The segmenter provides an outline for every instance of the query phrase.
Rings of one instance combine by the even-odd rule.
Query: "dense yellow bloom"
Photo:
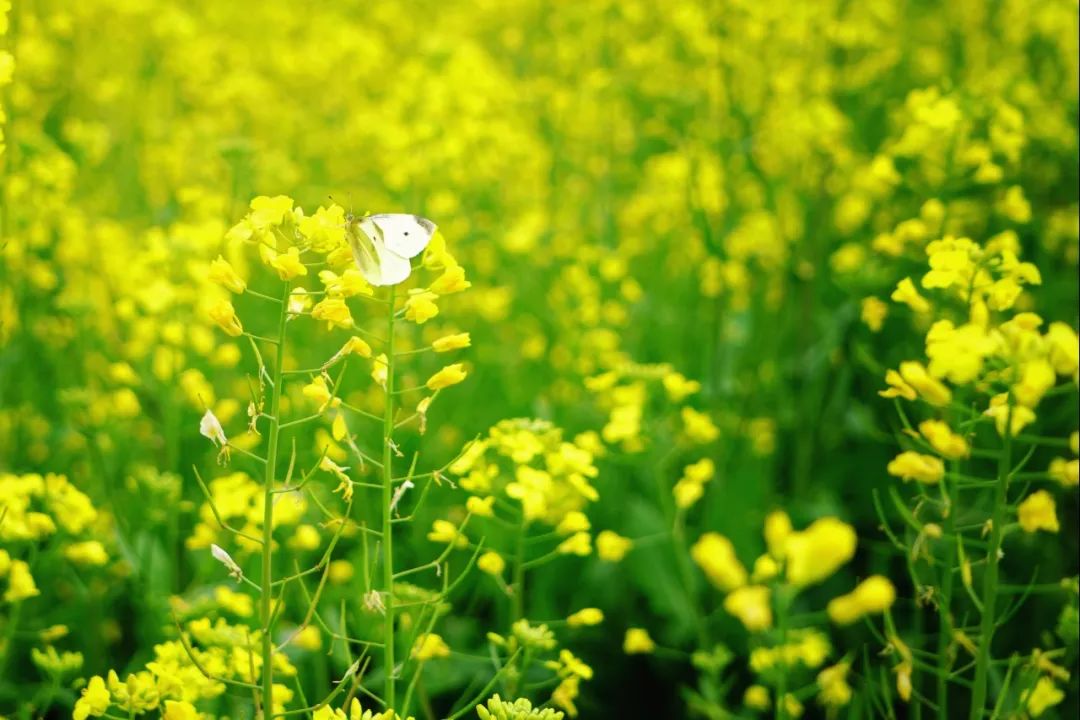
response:
[[[447,366],[438,371],[427,380],[425,384],[431,391],[440,390],[457,384],[461,382],[465,379],[467,374],[464,369],[462,364],[456,363]]]
[[[905,451],[900,454],[890,461],[887,467],[889,474],[899,477],[904,480],[915,480],[924,484],[938,484],[944,476],[945,469],[944,464],[939,458],[910,451]]]
[[[836,518],[826,517],[815,521],[804,530],[791,533],[785,542],[786,575],[789,582],[797,587],[801,587],[819,582],[831,575],[853,557],[857,541],[854,529]]]
[[[1056,504],[1053,497],[1046,490],[1039,490],[1032,493],[1019,504],[1017,511],[1019,522],[1024,531],[1032,533],[1042,530],[1055,533],[1059,531],[1059,524],[1056,513]]]
[[[609,562],[620,562],[625,556],[633,547],[633,541],[629,538],[623,537],[610,530],[600,531],[596,538],[596,544],[597,554],[600,559]]]
[[[734,590],[724,599],[723,607],[728,613],[739,619],[750,632],[759,632],[771,628],[773,619],[771,604],[771,594],[768,587],[757,585],[745,585]]]
[[[623,645],[624,652],[627,654],[648,654],[653,652],[656,646],[646,629],[640,628],[628,628],[625,634]]]
[[[713,532],[703,534],[691,548],[691,555],[713,585],[727,593],[747,583],[747,572],[736,556],[733,544],[725,537]]]

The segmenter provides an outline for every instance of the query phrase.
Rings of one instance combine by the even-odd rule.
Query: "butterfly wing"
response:
[[[378,229],[366,218],[360,220],[349,222],[346,231],[346,237],[350,245],[355,262],[362,275],[373,286],[383,285],[379,257],[374,240],[378,237]]]
[[[416,215],[408,214],[377,214],[365,218],[376,225],[381,232],[381,237],[386,249],[403,258],[413,258],[427,247],[436,229],[436,225],[431,221]]]
[[[364,277],[372,286],[384,286],[395,285],[405,280],[411,272],[411,266],[409,260],[388,249],[385,244],[381,229],[370,216],[350,224],[347,234],[356,264]]]

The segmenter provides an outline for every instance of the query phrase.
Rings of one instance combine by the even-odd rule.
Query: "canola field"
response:
[[[1078,345],[1080,228],[1077,0],[783,0],[494,0],[301,3],[278,0],[0,0],[0,719],[453,720],[910,718],[988,720],[1075,717],[1079,709]]]

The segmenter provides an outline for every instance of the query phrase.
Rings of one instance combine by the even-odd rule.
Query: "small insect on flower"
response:
[[[436,224],[426,219],[412,214],[376,214],[362,217],[347,216],[346,236],[358,267],[366,280],[373,286],[384,286],[397,285],[408,278],[412,269],[409,260],[424,251],[436,230]]]

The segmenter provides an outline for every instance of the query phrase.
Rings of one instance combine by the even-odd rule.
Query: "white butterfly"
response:
[[[346,237],[349,241],[356,264],[367,281],[374,286],[384,286],[395,285],[407,279],[411,272],[410,258],[415,257],[427,247],[436,229],[436,225],[428,219],[410,214],[376,214],[363,217],[348,217]]]

